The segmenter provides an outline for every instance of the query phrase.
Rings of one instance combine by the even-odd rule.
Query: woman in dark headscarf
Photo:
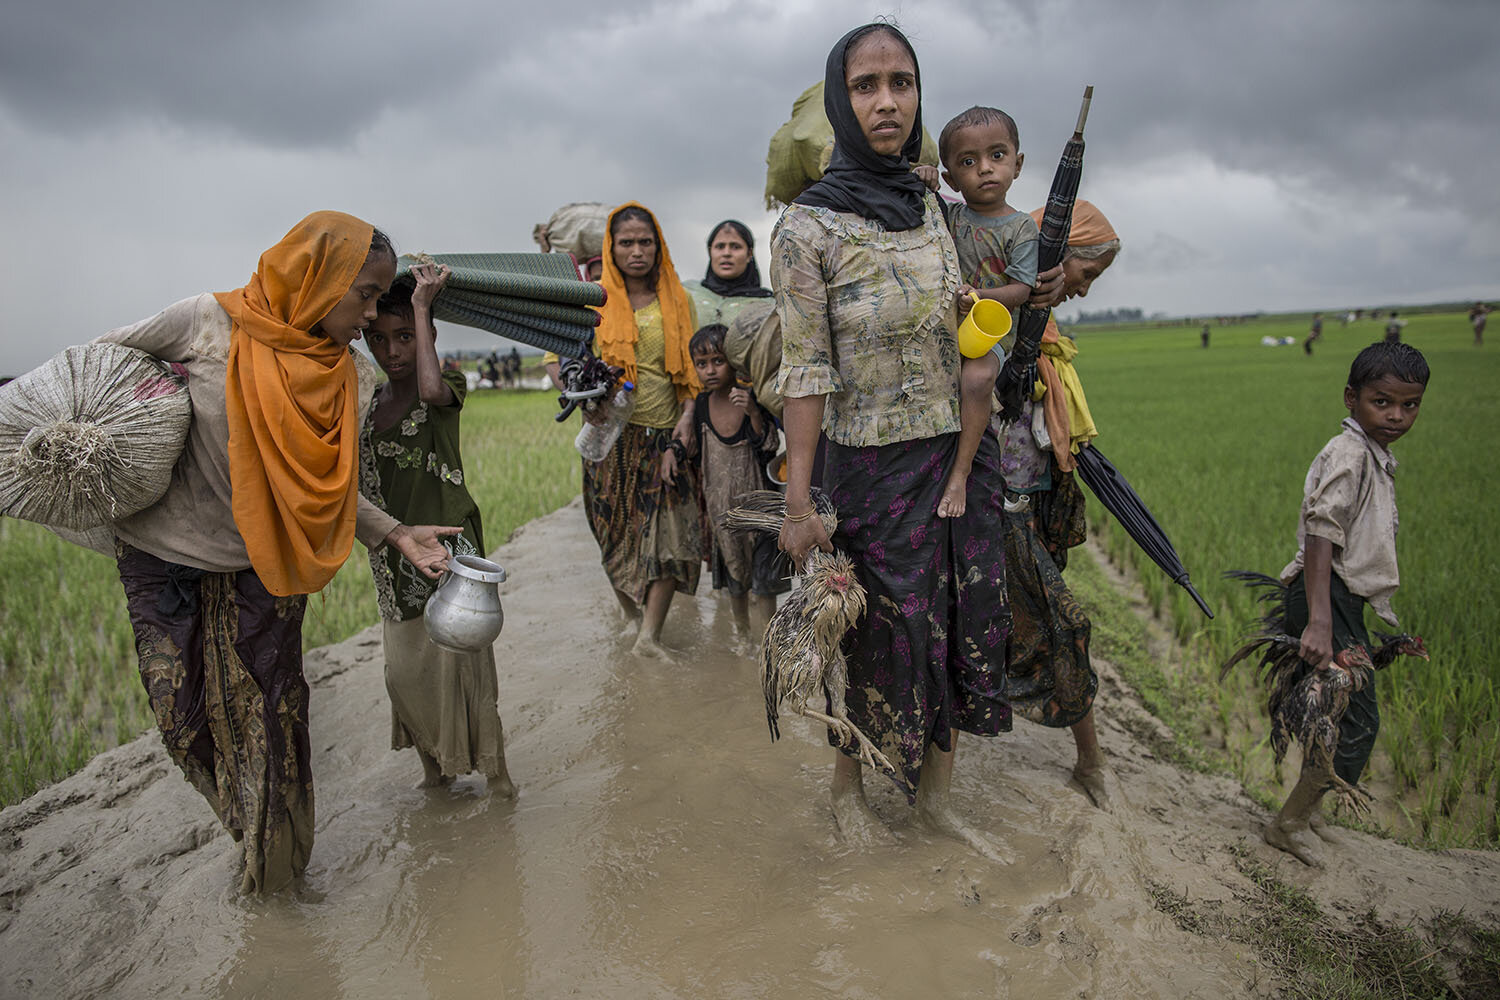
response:
[[[778,381],[788,442],[787,516],[780,545],[800,562],[813,547],[831,548],[819,518],[809,516],[811,470],[820,427],[829,439],[823,486],[837,505],[840,523],[833,541],[852,558],[869,598],[866,618],[846,638],[849,716],[897,767],[893,778],[929,823],[995,857],[1000,851],[961,820],[948,800],[957,731],[991,736],[1011,728],[1004,694],[1003,656],[1007,626],[1001,532],[1003,485],[994,436],[983,441],[970,479],[969,516],[938,520],[936,510],[956,449],[959,415],[955,296],[960,280],[956,252],[936,201],[911,169],[921,149],[920,80],[915,55],[905,37],[890,25],[872,24],[847,33],[831,51],[826,66],[825,107],[836,137],[828,171],[787,209],[773,233],[772,278],[783,331],[783,361]],[[860,762],[847,754],[837,757],[831,794],[835,817],[846,836],[879,838],[882,829],[864,799]],[[1048,273],[1048,301],[1057,277]]]
[[[728,326],[752,299],[769,299],[773,293],[762,285],[760,273],[754,255],[754,239],[749,229],[741,221],[730,219],[720,223],[711,231],[707,245],[709,260],[704,279],[700,282],[689,281],[682,283],[693,299],[699,325],[718,323]]]

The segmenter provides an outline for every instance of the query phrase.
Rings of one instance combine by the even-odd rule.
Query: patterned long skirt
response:
[[[836,505],[840,522],[833,544],[850,556],[867,594],[867,614],[843,641],[849,673],[846,701],[849,716],[898,768],[893,779],[914,802],[927,744],[951,751],[950,729],[989,737],[1010,729],[1011,715],[1005,699],[1004,644],[1006,629],[1003,546],[983,543],[985,521],[1003,510],[997,445],[988,434],[970,479],[969,505],[974,522],[939,519],[935,514],[957,446],[956,433],[935,438],[859,448],[829,443],[824,487]]]
[[[1081,720],[1090,711],[1099,684],[1089,658],[1091,624],[1064,581],[1061,570],[1049,548],[1035,508],[1006,515],[1005,526],[1007,581],[1012,624],[1007,653],[1007,692],[1015,712],[1032,722],[1056,728],[1068,727]],[[1066,559],[1066,547],[1060,549],[1062,560]]]
[[[215,574],[169,563],[117,540],[117,561],[136,640],[140,672],[168,752],[243,850],[239,884],[244,893],[274,892],[305,872],[314,837],[314,803],[308,723],[309,690],[302,672],[301,629],[306,596],[277,597],[269,593],[252,570]]]
[[[603,566],[612,586],[639,605],[643,602],[650,584],[657,579],[673,579],[677,591],[692,594],[696,589],[701,569],[702,555],[697,473],[691,466],[678,466],[674,484],[667,485],[660,474],[660,461],[671,440],[671,429],[655,429],[626,424],[607,458],[597,463],[583,461],[583,498],[592,533],[600,547]]]

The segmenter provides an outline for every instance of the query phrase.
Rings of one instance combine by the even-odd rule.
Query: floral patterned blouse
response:
[[[432,406],[418,399],[394,426],[376,432],[373,424],[378,405],[372,407],[362,430],[360,492],[377,505],[407,524],[461,525],[464,533],[444,540],[455,554],[485,555],[480,511],[466,488],[460,451],[459,418],[468,387],[462,372],[444,372],[442,376],[454,395],[451,406]],[[410,564],[394,546],[372,547],[369,557],[381,613],[386,619],[400,621],[420,616],[435,583]]]
[[[883,445],[959,431],[959,355],[956,340],[955,296],[960,280],[956,249],[935,198],[929,194],[924,224],[915,230],[894,232],[854,214],[795,204],[786,210],[773,232],[770,271],[783,330],[783,360],[775,387],[787,398],[827,395],[823,428],[831,440],[849,446]]]

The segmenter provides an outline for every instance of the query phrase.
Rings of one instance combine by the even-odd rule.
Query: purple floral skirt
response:
[[[913,801],[927,744],[951,750],[950,729],[988,737],[1011,729],[1011,713],[1005,697],[1004,654],[1009,625],[1004,576],[1003,492],[998,443],[986,432],[969,479],[968,512],[959,520],[938,519],[936,511],[957,446],[957,434],[880,446],[850,447],[829,442],[823,486],[836,505],[840,522],[833,543],[850,556],[867,594],[867,614],[844,639],[849,675],[846,699],[849,716],[898,768],[893,778]]]

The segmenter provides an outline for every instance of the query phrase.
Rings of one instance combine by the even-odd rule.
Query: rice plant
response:
[[[1215,329],[1210,350],[1200,349],[1195,326],[1144,326],[1125,329],[1077,328],[1077,365],[1100,436],[1097,443],[1130,480],[1166,530],[1217,617],[1209,623],[1091,500],[1091,527],[1113,558],[1128,561],[1142,578],[1152,604],[1171,619],[1179,639],[1193,640],[1203,652],[1182,669],[1209,678],[1257,614],[1244,588],[1219,576],[1231,568],[1277,573],[1295,552],[1295,526],[1307,466],[1346,415],[1341,398],[1349,364],[1356,352],[1382,335],[1381,323],[1325,324],[1323,338],[1310,358],[1297,347],[1262,347],[1261,337],[1302,336],[1308,324],[1300,318],[1276,318]],[[1500,544],[1486,517],[1500,484],[1500,469],[1487,455],[1490,432],[1500,426],[1500,355],[1475,347],[1462,313],[1409,314],[1405,339],[1422,349],[1433,372],[1420,420],[1396,445],[1401,587],[1393,603],[1406,630],[1425,636],[1432,662],[1399,661],[1377,679],[1383,725],[1367,782],[1400,798],[1379,808],[1381,822],[1402,836],[1428,836],[1446,798],[1457,824],[1450,839],[1469,846],[1496,845],[1492,792],[1500,674]],[[1268,751],[1247,753],[1241,775],[1254,789],[1272,786]],[[1255,689],[1231,680],[1255,725],[1266,726]],[[1199,711],[1209,725],[1221,730],[1232,711],[1212,701]],[[1450,776],[1456,769],[1472,780],[1455,803]],[[1459,764],[1489,755],[1471,771]],[[1370,615],[1372,629],[1390,630]]]

